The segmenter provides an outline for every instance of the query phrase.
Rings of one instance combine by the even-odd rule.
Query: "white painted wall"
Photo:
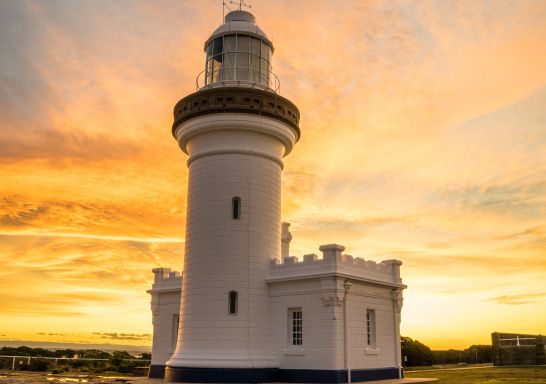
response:
[[[154,274],[154,283],[149,291],[151,298],[152,322],[153,326],[152,365],[164,365],[174,351],[176,344],[176,335],[177,331],[174,326],[175,316],[179,316],[180,304],[180,294],[182,279],[180,273],[172,272],[167,268],[158,268],[153,270]]]
[[[399,312],[402,304],[401,292],[405,288],[400,277],[400,262],[396,260],[388,260],[378,263],[342,254],[344,247],[336,244],[321,245],[322,259],[315,254],[305,255],[301,262],[295,257],[285,257],[282,262],[272,260],[268,281],[270,288],[270,308],[273,334],[278,336],[275,340],[275,348],[279,353],[280,368],[305,369],[333,369],[337,370],[345,368],[344,331],[344,314],[343,307],[345,299],[344,281],[349,281],[352,285],[347,296],[348,357],[350,369],[361,369],[395,367],[400,366]],[[289,341],[288,309],[294,307],[301,307],[303,311],[304,333],[304,348],[290,348]],[[376,344],[374,349],[367,346],[366,309],[374,309],[376,318]]]
[[[296,140],[293,130],[276,120],[259,116],[239,114],[204,115],[182,123],[175,132],[182,149],[190,155],[189,163],[188,201],[183,285],[180,316],[181,326],[176,352],[168,362],[168,366],[232,368],[277,367],[278,362],[270,345],[272,340],[269,325],[269,291],[266,281],[269,269],[270,259],[281,259],[281,227],[280,214],[282,157]],[[228,293],[233,290],[238,291],[238,312],[235,316],[228,313]],[[241,219],[232,219],[232,200],[235,196],[241,198]]]
[[[340,370],[345,368],[344,351],[344,314],[343,307],[345,300],[344,282],[349,281],[352,285],[347,297],[348,352],[350,369],[368,369],[400,366],[399,312],[402,304],[401,292],[404,287],[399,276],[399,262],[389,261],[383,263],[367,262],[358,262],[341,254],[343,247],[336,245],[322,246],[323,258],[307,256],[307,266],[293,257],[285,259],[288,263],[268,263],[268,275],[250,279],[251,283],[264,282],[266,299],[259,303],[240,302],[238,316],[227,315],[227,292],[216,299],[217,303],[209,306],[213,298],[217,287],[227,283],[234,286],[248,298],[248,290],[238,279],[239,268],[248,273],[249,269],[244,261],[224,263],[216,260],[223,268],[212,272],[220,274],[229,269],[231,264],[235,269],[223,279],[202,292],[203,306],[196,312],[197,316],[188,313],[181,318],[183,330],[191,328],[183,326],[185,321],[192,322],[191,332],[198,328],[204,333],[209,332],[209,327],[213,327],[205,344],[201,333],[194,339],[191,333],[181,340],[188,340],[192,348],[215,348],[214,340],[220,339],[225,347],[234,351],[245,347],[244,340],[261,340],[265,343],[258,348],[265,347],[271,354],[276,367],[287,369],[323,369]],[[172,342],[172,315],[177,312],[180,289],[176,290],[176,281],[169,269],[156,269],[155,282],[151,291],[154,329],[153,364],[164,365],[174,350]],[[301,308],[303,313],[303,347],[293,347],[290,343],[290,320],[288,314],[290,308]],[[374,309],[376,318],[376,348],[367,346],[366,309]],[[266,330],[261,338],[259,332],[251,333],[249,309],[263,312],[253,314],[260,315],[259,331]],[[210,316],[206,324],[199,324],[200,310]],[[226,359],[226,364],[241,364],[239,359]],[[249,342],[247,352],[252,353],[253,343]]]
[[[343,299],[344,295],[343,282],[348,278],[342,277],[323,277],[272,283],[270,288],[271,322],[272,331],[275,336],[273,348],[277,351],[281,369],[344,369]],[[371,285],[353,278],[348,279],[353,284],[348,297],[348,321],[349,361],[351,369],[397,367],[400,361],[396,359],[400,346],[391,293],[392,288]],[[288,310],[300,306],[303,311],[304,344],[302,348],[290,346]],[[366,309],[374,309],[376,313],[376,349],[369,348],[367,344]]]

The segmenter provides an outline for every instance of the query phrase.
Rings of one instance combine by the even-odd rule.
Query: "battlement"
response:
[[[154,281],[152,285],[152,289],[149,292],[179,290],[181,289],[182,281],[182,273],[180,272],[173,271],[169,268],[155,268],[151,270],[154,274]]]
[[[304,278],[317,277],[336,275],[383,284],[398,286],[402,286],[402,280],[400,276],[400,271],[401,261],[392,259],[383,261],[378,263],[372,260],[368,260],[341,253],[345,250],[344,246],[336,244],[321,245],[319,249],[322,253],[322,258],[318,258],[317,254],[310,254],[304,255],[302,262],[295,256],[286,257],[279,263],[276,259],[271,260],[268,282],[272,282]]]

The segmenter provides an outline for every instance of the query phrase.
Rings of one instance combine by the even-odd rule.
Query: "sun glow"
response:
[[[401,332],[438,349],[488,343],[491,331],[544,334],[546,292],[543,281],[546,270],[546,70],[546,4],[542,2],[466,2],[410,3],[399,1],[347,1],[341,13],[338,3],[279,0],[275,2],[256,1],[252,9],[274,43],[273,69],[281,81],[281,93],[297,104],[301,112],[302,139],[285,161],[283,180],[283,220],[291,222],[293,256],[317,251],[320,244],[340,243],[354,256],[377,260],[396,258],[403,261],[402,274],[407,286]],[[185,159],[170,132],[172,109],[178,99],[194,90],[194,79],[204,66],[203,42],[221,13],[217,2],[129,2],[30,2],[0,2],[0,116],[0,256],[3,267],[0,273],[0,339],[150,344],[151,322],[148,294],[154,267],[182,268],[187,177]]]

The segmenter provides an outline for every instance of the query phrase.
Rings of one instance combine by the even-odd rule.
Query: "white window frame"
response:
[[[292,349],[299,349],[303,348],[304,344],[303,333],[303,311],[301,307],[288,308],[288,314],[287,318],[288,326],[288,347]]]
[[[377,351],[377,327],[376,314],[376,310],[372,308],[366,308],[366,319],[365,323],[366,325],[366,349],[368,353],[372,352]]]

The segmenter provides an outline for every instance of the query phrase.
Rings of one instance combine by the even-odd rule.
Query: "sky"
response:
[[[302,137],[284,164],[282,206],[283,220],[292,223],[291,255],[300,256],[318,251],[320,244],[344,244],[347,254],[377,261],[395,258],[403,261],[402,274],[406,288],[401,332],[438,350],[490,343],[491,331],[545,334],[546,302],[546,1],[406,1],[254,0],[251,10],[274,44],[273,70],[281,81],[280,93],[300,107]],[[153,278],[152,267],[183,268],[187,175],[186,158],[171,135],[172,110],[177,100],[195,91],[195,78],[204,68],[203,43],[222,20],[222,1],[148,0],[44,1],[0,0],[0,339],[125,344],[150,345],[152,328],[148,294]]]

